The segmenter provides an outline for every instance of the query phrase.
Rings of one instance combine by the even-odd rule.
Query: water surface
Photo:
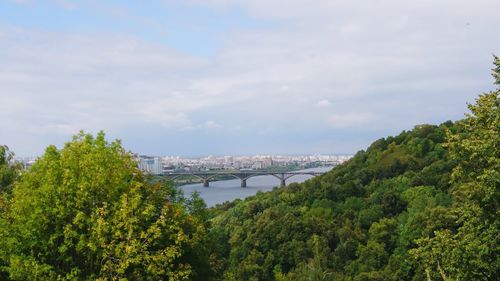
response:
[[[264,176],[257,176],[247,179],[247,187],[241,188],[241,179],[235,179],[210,182],[210,187],[203,187],[202,183],[185,185],[181,187],[186,195],[190,195],[193,191],[198,191],[200,195],[205,201],[208,207],[211,207],[217,204],[227,201],[231,201],[238,198],[241,199],[254,195],[259,191],[269,191],[280,184],[280,180],[273,176],[268,175]],[[297,175],[290,178],[286,181],[287,184],[304,182],[304,181],[313,177],[309,175]],[[300,172],[326,172],[334,167],[318,167],[320,168],[315,168],[300,170]]]

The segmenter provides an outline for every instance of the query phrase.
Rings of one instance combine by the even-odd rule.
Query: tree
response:
[[[492,70],[492,76],[494,77],[495,81],[494,83],[499,86],[498,90],[500,90],[500,58],[495,55],[494,56],[494,62],[493,62],[495,66]]]
[[[3,214],[5,213],[8,208],[8,204],[10,197],[13,183],[18,179],[22,167],[20,163],[13,161],[14,153],[10,151],[8,147],[4,145],[0,145],[0,228],[2,228],[4,222],[2,219]],[[5,261],[1,257],[3,250],[1,247],[0,249],[0,278],[2,280],[9,278],[8,277],[5,272],[2,272],[1,268],[6,265]]]
[[[457,219],[453,227],[440,230],[435,232],[433,237],[426,237],[418,240],[419,247],[412,252],[415,257],[424,261],[429,275],[436,271],[443,280],[492,280],[500,276],[500,214],[500,147],[500,127],[499,90],[478,96],[476,103],[468,106],[471,112],[459,123],[460,131],[455,133],[450,132],[448,138],[448,145],[451,155],[458,163],[452,174],[452,181],[454,188],[452,195],[454,202],[452,210]],[[495,56],[495,66],[493,75],[496,79],[496,84],[500,83],[500,60]]]
[[[200,276],[204,266],[200,262],[207,255],[204,251],[205,228],[204,223],[199,217],[186,211],[186,200],[174,189],[160,183],[150,184],[141,173],[131,155],[124,150],[119,141],[108,143],[102,131],[95,138],[88,134],[80,133],[60,151],[51,145],[13,189],[12,197],[8,210],[0,217],[0,259],[6,262],[5,270],[12,280],[154,280],[162,279],[179,280],[204,279],[208,276]],[[195,210],[200,213],[198,202]]]
[[[21,166],[18,162],[12,162],[13,160],[14,153],[10,151],[8,147],[4,145],[0,145],[0,193],[10,192],[11,187],[14,182],[19,175],[19,173]]]
[[[328,246],[326,241],[317,235],[313,235],[308,244],[313,250],[314,256],[306,262],[299,264],[293,271],[289,272],[286,276],[279,271],[281,270],[275,270],[275,278],[277,281],[286,280],[296,280],[319,281],[323,281],[330,280],[334,277],[332,272],[327,268],[328,252]]]

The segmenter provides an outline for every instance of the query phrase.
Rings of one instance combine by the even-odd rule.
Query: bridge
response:
[[[203,187],[209,187],[209,182],[215,178],[221,176],[227,176],[236,178],[241,180],[241,187],[247,187],[247,179],[257,176],[261,176],[268,175],[276,177],[280,182],[280,187],[286,186],[286,180],[294,176],[299,175],[307,175],[316,176],[324,174],[324,172],[306,172],[308,171],[300,172],[262,172],[242,171],[237,172],[195,172],[173,173],[166,173],[158,175],[174,181],[179,178],[184,177],[194,177],[200,179],[203,183]]]

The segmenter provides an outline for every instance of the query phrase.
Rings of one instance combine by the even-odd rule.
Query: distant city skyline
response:
[[[463,118],[467,102],[472,103],[478,94],[494,89],[490,72],[493,53],[500,55],[499,16],[500,0],[339,1],[331,0],[306,1],[250,0],[172,0],[134,1],[0,0],[0,144],[6,144],[19,157],[41,155],[47,145],[61,146],[80,130],[94,134],[103,129],[109,140],[120,139],[127,150],[144,155],[183,155],[191,157],[203,155],[306,154],[353,154],[378,139],[424,123],[435,124]]]
[[[323,166],[333,166],[343,163],[349,159],[354,155],[322,155],[318,154],[312,155],[253,155],[240,156],[235,155],[215,156],[212,155],[200,157],[171,156],[145,155],[135,154],[133,156],[138,165],[138,169],[154,174],[161,174],[166,172],[193,171],[225,170],[244,169],[256,170],[280,167],[289,168],[293,170]],[[15,160],[19,161],[28,167],[34,164],[37,157],[15,157]]]
[[[136,159],[139,164],[140,169],[153,174],[159,174],[171,172],[187,171],[192,172],[216,170],[240,170],[242,169],[255,170],[267,169],[279,167],[281,169],[289,167],[293,170],[322,166],[333,166],[343,163],[352,157],[352,155],[306,155],[294,156],[272,155],[236,156],[211,156],[196,158],[187,158],[176,156],[162,156],[164,157],[136,155]]]

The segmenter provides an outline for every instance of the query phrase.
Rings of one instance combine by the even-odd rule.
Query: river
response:
[[[210,182],[210,187],[203,187],[202,183],[185,185],[180,187],[188,197],[193,191],[198,191],[209,208],[217,204],[236,199],[242,199],[254,195],[259,191],[269,191],[280,184],[280,182],[275,176],[266,175],[268,176],[257,176],[247,179],[247,187],[243,188],[240,186],[241,182],[240,179],[235,179]],[[287,179],[286,184],[303,182],[313,176],[308,175],[297,175]],[[308,169],[300,170],[300,172],[325,172],[330,170],[334,167],[320,167]]]

